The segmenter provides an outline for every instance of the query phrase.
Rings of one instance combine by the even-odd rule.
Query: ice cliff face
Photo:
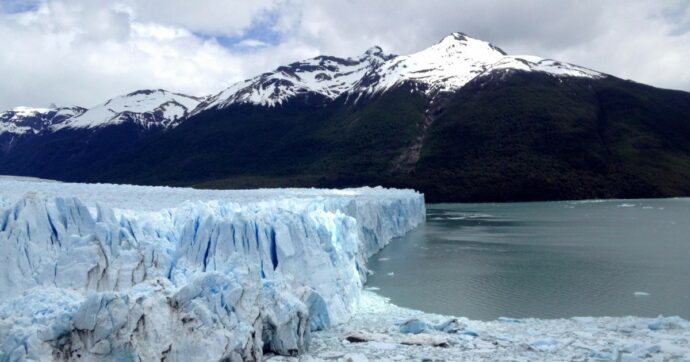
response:
[[[107,359],[258,360],[265,351],[286,355],[302,353],[309,344],[309,332],[349,319],[367,273],[364,258],[424,220],[423,196],[415,192],[382,189],[217,191],[106,185],[86,185],[7,180],[0,180],[0,264],[0,361],[49,359],[88,360]]]

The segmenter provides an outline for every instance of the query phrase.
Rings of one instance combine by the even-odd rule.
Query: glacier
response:
[[[229,191],[99,184],[73,184],[28,178],[0,176],[0,361],[80,360],[269,361],[376,360],[559,360],[592,361],[690,360],[690,322],[678,317],[579,317],[549,320],[500,318],[495,321],[477,321],[402,308],[363,287],[369,272],[365,261],[392,240],[425,221],[424,196],[416,191],[373,188],[334,190],[304,189],[276,189]]]
[[[292,356],[306,352],[313,332],[348,321],[356,308],[367,274],[366,259],[390,241],[425,221],[424,195],[411,190],[364,188],[340,190],[286,189],[226,191],[98,184],[73,184],[31,179],[0,178],[0,283],[0,361],[47,360],[53,359],[76,360],[261,360],[265,354]]]

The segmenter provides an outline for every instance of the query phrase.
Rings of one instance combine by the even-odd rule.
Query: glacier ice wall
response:
[[[425,219],[424,196],[413,191],[372,188],[341,190],[305,190],[207,191],[153,187],[69,184],[0,179],[0,338],[0,360],[39,360],[48,359],[85,360],[113,359],[232,360],[258,360],[265,351],[285,355],[299,354],[309,346],[309,332],[349,320],[366,275],[366,258]]]

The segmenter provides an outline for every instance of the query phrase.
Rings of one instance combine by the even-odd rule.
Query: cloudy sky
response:
[[[388,52],[398,54],[410,53],[429,46],[451,32],[458,31],[491,42],[512,54],[533,54],[569,62],[661,87],[690,90],[690,0],[576,0],[568,1],[538,0],[500,1],[470,0],[193,0],[0,0],[0,109],[9,109],[19,105],[44,107],[50,104],[91,106],[117,95],[144,88],[162,88],[194,95],[215,93],[235,82],[272,69],[281,64],[322,54],[356,56],[373,45],[380,45]]]

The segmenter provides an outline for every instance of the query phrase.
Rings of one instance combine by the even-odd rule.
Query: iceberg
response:
[[[424,195],[411,190],[364,188],[342,190],[288,189],[229,191],[99,184],[73,184],[26,179],[0,178],[0,312],[0,361],[67,359],[96,360],[261,360],[266,353],[288,356],[302,354],[309,346],[312,332],[348,321],[356,308],[368,270],[365,261],[389,242],[425,221]]]

